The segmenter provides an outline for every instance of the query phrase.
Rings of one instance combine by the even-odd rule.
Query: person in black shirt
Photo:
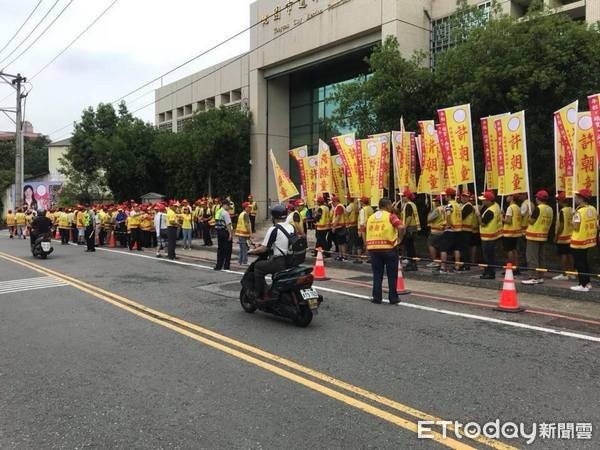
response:
[[[31,247],[33,247],[37,238],[41,235],[45,234],[50,232],[53,225],[51,220],[46,217],[46,210],[39,210],[36,216],[31,223],[31,228],[30,241]]]

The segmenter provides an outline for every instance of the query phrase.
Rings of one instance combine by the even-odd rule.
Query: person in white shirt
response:
[[[158,211],[155,215],[154,220],[154,227],[156,231],[157,243],[157,248],[156,257],[162,257],[161,251],[165,248],[164,244],[167,240],[167,223],[165,210],[165,206],[161,204],[157,207]]]
[[[268,300],[266,290],[265,275],[272,274],[285,270],[287,266],[286,258],[290,241],[282,229],[290,235],[296,232],[293,224],[285,223],[287,212],[285,207],[281,205],[276,205],[271,210],[274,225],[269,228],[261,245],[248,253],[252,255],[259,255],[272,252],[268,259],[256,262],[254,266],[255,298],[260,301]]]

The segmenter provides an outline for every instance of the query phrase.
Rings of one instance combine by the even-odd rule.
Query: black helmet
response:
[[[281,219],[286,217],[287,215],[287,211],[285,207],[285,206],[278,204],[271,208],[271,215],[274,220],[277,219]]]

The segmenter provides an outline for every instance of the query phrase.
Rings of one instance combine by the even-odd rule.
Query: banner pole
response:
[[[474,188],[475,204],[477,208],[479,206],[478,201],[478,195],[477,182],[475,168],[474,153],[473,132],[471,112],[471,106],[469,102],[468,106],[469,116],[469,126],[471,130],[469,134],[470,140],[471,156],[470,154],[472,167],[473,179]],[[485,191],[485,185],[484,188]]]
[[[523,131],[524,157],[525,161],[526,183],[528,199],[528,204],[529,214],[531,215],[532,212],[531,207],[531,193],[529,173],[528,157],[527,144],[526,133],[525,110],[521,111],[523,124]]]

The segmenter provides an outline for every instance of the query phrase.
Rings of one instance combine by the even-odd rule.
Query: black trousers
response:
[[[286,257],[278,257],[276,258],[271,258],[268,260],[258,261],[254,266],[254,284],[257,297],[261,297],[265,295],[266,287],[265,276],[268,274],[274,274],[286,269]]]
[[[496,248],[497,240],[493,240],[489,241],[482,240],[481,246],[482,250],[482,256],[485,264],[496,266]],[[486,267],[484,270],[484,274],[495,276],[496,271],[495,267]]]
[[[167,229],[167,251],[169,259],[174,259],[176,256],[175,250],[176,244],[178,227],[170,226]]]
[[[328,251],[332,248],[331,247],[328,242],[327,238],[330,230],[316,230],[315,234],[316,238],[316,248],[320,248],[324,251]]]
[[[347,227],[347,253],[350,255],[354,255],[358,254],[358,250],[357,246],[358,240],[358,227]]]
[[[406,234],[403,240],[402,244],[404,248],[406,257],[409,258],[409,264],[413,265],[417,263],[411,258],[416,257],[415,240],[416,232],[412,231]]]
[[[69,240],[69,228],[59,228],[60,235],[61,239],[61,244],[65,245],[68,244]]]
[[[208,246],[212,246],[213,244],[212,239],[210,233],[210,227],[208,223],[204,222],[205,223],[201,223],[202,236],[204,243],[204,245]]]
[[[142,243],[143,247],[147,248],[154,247],[152,238],[155,234],[155,233],[149,230],[142,230]]]
[[[104,246],[106,241],[107,233],[108,233],[106,229],[102,228],[101,229],[99,233],[99,246]]]
[[[142,235],[142,231],[138,228],[132,228],[131,231],[131,236],[129,245],[129,249],[132,250],[135,244],[137,244],[137,250],[140,251],[143,249],[141,237]]]
[[[573,257],[575,269],[578,271],[578,281],[581,286],[586,286],[590,281],[590,275],[589,277],[590,270],[588,254],[588,249],[577,249],[571,248],[571,250]]]
[[[124,223],[120,223],[117,227],[116,230],[116,234],[119,241],[121,247],[126,247],[128,242],[128,235],[127,237],[126,227]]]
[[[217,257],[216,269],[219,270],[224,269],[229,270],[230,266],[230,262],[232,251],[232,240],[229,239],[229,234],[227,230],[217,230],[217,238],[218,242]]]
[[[398,300],[397,284],[398,274],[398,251],[394,249],[392,250],[384,250],[370,251],[369,255],[371,259],[371,265],[373,276],[372,296],[374,300],[380,302],[382,299],[382,289],[384,273],[388,277],[389,300],[394,301]]]
[[[254,215],[250,215],[250,220],[252,233],[255,233],[255,228],[256,216]]]
[[[88,251],[95,251],[95,231],[93,226],[89,226],[85,228],[84,235]]]

